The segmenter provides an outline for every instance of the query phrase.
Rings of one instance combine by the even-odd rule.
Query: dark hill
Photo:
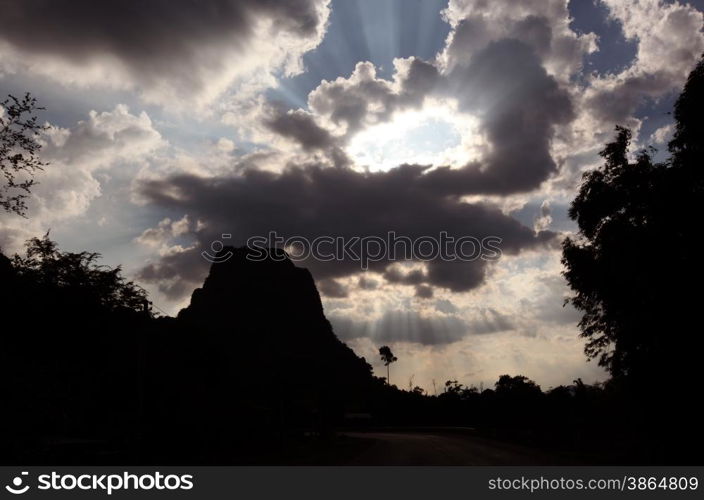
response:
[[[369,389],[375,384],[369,365],[336,337],[324,313],[317,289],[309,271],[295,266],[284,254],[271,252],[276,257],[260,261],[249,260],[252,251],[242,248],[224,248],[221,254],[232,252],[231,259],[213,265],[203,287],[194,291],[190,305],[179,313],[177,319],[162,321],[147,350],[151,367],[147,385],[150,392],[148,414],[154,417],[148,435],[162,437],[156,448],[167,447],[171,435],[186,426],[195,437],[193,446],[214,446],[228,448],[228,444],[252,433],[269,438],[304,431],[314,431],[325,435],[349,411],[358,412],[366,409]]]
[[[312,276],[307,269],[296,267],[282,252],[270,250],[271,257],[261,261],[250,260],[253,252],[245,248],[225,248],[223,252],[231,252],[231,258],[219,264],[213,264],[202,288],[196,289],[192,295],[190,305],[178,314],[178,323],[187,330],[206,332],[225,350],[231,362],[241,370],[254,370],[258,380],[270,379],[278,372],[278,383],[289,384],[296,381],[318,389],[344,383],[353,385],[368,382],[371,367],[336,337],[329,322],[324,315],[322,304]]]

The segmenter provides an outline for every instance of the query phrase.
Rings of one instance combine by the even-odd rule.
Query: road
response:
[[[349,458],[347,465],[560,465],[574,462],[559,456],[549,454],[527,447],[490,440],[465,432],[348,432],[344,435],[367,444]]]

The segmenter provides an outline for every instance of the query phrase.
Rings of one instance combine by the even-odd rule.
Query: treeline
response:
[[[2,307],[2,348],[0,352],[0,389],[6,397],[0,428],[1,452],[4,463],[31,463],[61,461],[63,457],[77,453],[77,460],[84,451],[89,455],[114,453],[136,448],[142,428],[139,420],[142,414],[140,395],[144,367],[140,352],[141,341],[151,326],[152,320],[144,311],[146,296],[143,290],[123,278],[119,268],[114,269],[98,266],[98,254],[61,252],[48,237],[28,241],[26,256],[15,255],[12,260],[0,253],[0,303]]]
[[[682,421],[676,412],[677,403],[669,401],[666,394],[651,393],[650,398],[642,398],[621,381],[612,379],[604,383],[586,384],[579,379],[568,385],[561,385],[544,391],[533,381],[524,376],[501,375],[494,387],[481,390],[474,386],[465,386],[453,380],[447,381],[439,395],[428,395],[420,390],[400,390],[393,386],[384,386],[376,393],[372,406],[372,418],[358,427],[390,428],[394,427],[417,428],[454,427],[474,432],[481,436],[520,443],[565,455],[566,459],[581,463],[605,464],[644,463],[699,463],[698,452],[692,445],[696,431],[694,427],[673,428],[673,422]],[[673,439],[683,433],[691,437],[687,440]]]

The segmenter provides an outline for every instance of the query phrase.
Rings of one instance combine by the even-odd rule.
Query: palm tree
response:
[[[390,384],[390,372],[389,365],[394,362],[398,360],[393,354],[389,346],[383,346],[379,348],[379,353],[384,364],[387,368],[387,384],[391,385]]]

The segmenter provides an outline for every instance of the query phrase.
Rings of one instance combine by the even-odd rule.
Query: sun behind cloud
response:
[[[449,100],[428,100],[420,110],[409,110],[396,113],[391,120],[370,126],[354,135],[345,149],[358,168],[371,171],[386,171],[403,164],[442,165],[458,167],[479,158],[484,142],[478,128],[478,119],[470,115],[458,112],[455,104]]]

